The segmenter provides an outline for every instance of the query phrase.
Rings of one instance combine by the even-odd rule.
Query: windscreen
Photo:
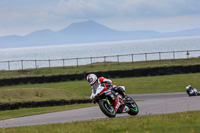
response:
[[[100,85],[100,83],[97,83],[92,85],[92,89],[94,94],[96,93],[96,91]]]

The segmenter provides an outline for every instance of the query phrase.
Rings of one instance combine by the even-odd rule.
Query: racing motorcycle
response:
[[[196,88],[195,88],[190,85],[189,85],[187,86],[186,87],[186,92],[188,95],[189,96],[199,96],[200,94],[197,90]]]
[[[116,115],[116,113],[127,113],[131,115],[137,115],[139,111],[139,108],[135,101],[132,98],[128,97],[127,96],[127,100],[124,100],[121,95],[116,92],[115,93],[112,89],[108,89],[103,86],[99,83],[99,85],[98,83],[94,89],[97,92],[93,92],[92,97],[91,95],[92,100],[94,103],[98,103],[101,110],[106,116],[111,117],[115,117]]]

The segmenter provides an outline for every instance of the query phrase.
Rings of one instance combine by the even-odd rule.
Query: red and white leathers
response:
[[[103,78],[105,77],[101,77],[97,79],[94,83],[94,85],[93,83],[91,87],[92,93],[92,94],[96,93],[96,86],[98,86],[100,84],[106,88],[112,88],[113,91],[114,89],[114,91],[119,93],[120,94],[124,97],[126,97],[125,92],[125,87],[124,86],[120,86],[118,87],[115,85],[113,85],[111,80],[109,79]]]
[[[99,77],[101,78],[98,78],[97,83],[101,83],[103,86],[107,88],[108,87],[113,86],[113,84],[110,84],[113,82],[109,79],[107,79],[103,77]],[[91,91],[93,88],[92,87],[94,86],[91,86]]]

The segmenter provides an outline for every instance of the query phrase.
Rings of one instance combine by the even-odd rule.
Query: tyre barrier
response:
[[[190,65],[188,66],[179,66],[161,67],[145,68],[141,68],[129,70],[122,70],[104,71],[94,72],[98,77],[102,76],[108,78],[115,78],[134,77],[150,76],[169,75],[173,74],[192,73],[196,73],[200,72],[200,65]],[[15,78],[7,79],[0,79],[0,86],[8,86],[22,84],[29,84],[44,83],[48,83],[61,82],[68,81],[81,80],[86,79],[86,78],[89,73],[82,73],[78,74],[74,74],[58,75],[46,76],[28,77]]]
[[[14,110],[22,108],[29,108],[44,107],[57,106],[70,105],[75,104],[88,103],[92,103],[92,100],[88,99],[80,99],[70,100],[66,100],[62,99],[64,100],[55,100],[43,101],[35,102],[37,101],[26,102],[22,102],[10,103],[6,103],[0,104],[0,109],[1,111],[10,110]]]

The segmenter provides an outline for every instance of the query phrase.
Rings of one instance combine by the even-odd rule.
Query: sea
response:
[[[103,61],[109,62],[116,61],[121,62],[140,61],[149,60],[166,59],[177,58],[200,57],[200,36],[196,36],[194,37],[186,37],[172,38],[156,39],[140,40],[124,41],[110,42],[92,43],[82,44],[60,45],[52,46],[32,47],[18,48],[0,49],[0,70],[14,70],[32,68],[50,67],[61,66],[75,66],[89,64],[97,62],[105,62]],[[192,51],[192,52],[186,53],[188,52],[182,52],[180,51]],[[173,51],[178,51],[180,52],[171,52]],[[196,52],[191,50],[197,50]]]

